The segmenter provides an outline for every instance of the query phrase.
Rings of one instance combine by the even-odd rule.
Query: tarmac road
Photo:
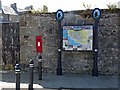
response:
[[[38,74],[36,73],[34,73],[34,79],[33,83],[34,83],[33,87],[37,89],[33,89],[36,90],[49,90],[47,89],[52,90],[74,90],[72,89],[77,90],[118,90],[118,77],[116,76],[103,76],[101,75],[97,77],[94,77],[89,75],[67,74],[63,74],[62,76],[58,76],[54,74],[52,74],[44,73],[43,76],[42,80],[38,80]],[[4,90],[16,90],[11,88],[15,88],[15,73],[13,72],[7,72],[5,73],[1,73],[2,75],[2,79],[0,83],[1,86],[2,84],[2,88],[7,88],[5,89],[1,89]],[[28,89],[29,79],[29,73],[27,72],[23,73],[21,73],[21,88],[24,88],[20,90],[28,90],[27,87]]]

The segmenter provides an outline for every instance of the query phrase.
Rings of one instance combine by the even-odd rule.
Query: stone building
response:
[[[18,15],[15,10],[11,7],[7,6],[3,6],[1,3],[1,0],[0,2],[0,59],[1,57],[0,63],[0,67],[2,63],[3,67],[5,64],[12,64],[9,62],[13,62],[13,57],[16,57],[14,53],[13,55],[14,51],[16,52],[14,48],[14,46],[16,46],[15,42],[19,40],[14,40],[17,39],[18,36],[19,38],[18,34],[16,34],[18,30],[18,24],[19,20]]]
[[[7,6],[3,6],[1,3],[1,0],[0,2],[0,14],[1,12],[0,21],[3,22],[14,22],[19,21],[18,15],[15,10],[11,7]]]

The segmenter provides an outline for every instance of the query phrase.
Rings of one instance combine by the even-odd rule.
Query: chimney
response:
[[[17,5],[18,4],[14,3],[12,5],[11,3],[11,7],[16,11],[14,12],[18,13],[17,9]]]

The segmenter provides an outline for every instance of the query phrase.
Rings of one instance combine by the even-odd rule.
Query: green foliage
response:
[[[91,7],[91,5],[83,3],[84,8],[87,10],[89,10]]]
[[[47,13],[48,11],[48,7],[44,5],[43,8],[44,9],[38,8],[36,11],[35,9],[31,10],[31,13],[34,14]]]
[[[45,5],[44,4],[42,12],[45,13],[49,12],[48,11],[48,7]]]
[[[32,15],[33,14],[38,14],[42,12],[38,10],[33,10],[35,9],[31,10]]]
[[[118,5],[109,3],[108,5],[107,3],[107,7],[110,9],[116,9],[118,7],[116,6]]]

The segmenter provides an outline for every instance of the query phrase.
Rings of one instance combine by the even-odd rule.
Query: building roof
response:
[[[2,6],[3,14],[6,14],[17,15],[17,14],[12,7],[6,6]]]
[[[17,8],[18,14],[21,13],[28,11],[28,10]]]

